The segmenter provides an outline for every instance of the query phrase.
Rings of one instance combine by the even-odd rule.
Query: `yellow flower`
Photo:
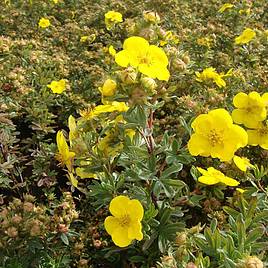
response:
[[[38,26],[39,24],[39,27],[44,28],[46,28],[50,26],[51,24],[49,20],[50,19],[42,18],[39,20]]]
[[[87,119],[91,119],[103,113],[109,113],[117,111],[120,112],[124,112],[128,110],[129,108],[126,104],[125,102],[118,102],[114,101],[109,104],[101,105],[96,106],[93,110],[85,110],[80,112],[80,115],[85,118]]]
[[[235,123],[239,124],[243,124],[247,127],[250,128],[254,128],[258,126],[260,122],[261,122],[266,119],[267,114],[265,104],[264,98],[263,98],[256,92],[254,91],[248,94],[248,95],[242,92],[238,93],[234,98],[233,100],[234,106],[238,109],[234,109],[232,113],[232,117]]]
[[[89,36],[81,36],[80,38],[80,42],[86,42],[88,40]]]
[[[110,211],[113,216],[108,216],[105,220],[104,224],[105,228],[109,235],[111,235],[113,241],[117,246],[121,247],[125,247],[131,244],[134,239],[141,241],[143,238],[142,227],[141,223],[144,213],[143,207],[139,201],[135,199],[131,200],[125,196],[116,196],[111,202],[109,208]]]
[[[66,80],[62,79],[58,81],[52,81],[51,84],[47,85],[47,87],[51,89],[53,93],[58,94],[64,93],[62,92],[66,90]]]
[[[56,5],[59,1],[60,0],[53,0],[53,1]]]
[[[114,57],[116,55],[116,51],[112,45],[110,45],[108,49],[110,55]]]
[[[157,78],[160,80],[168,80],[170,75],[170,74],[167,68],[168,63],[168,59],[164,51],[160,48],[154,45],[150,45],[145,39],[141,37],[134,36],[125,40],[123,46],[123,50],[119,52],[115,55],[115,60],[117,64],[123,67],[131,66],[136,68],[142,73],[152,78]]]
[[[213,81],[217,86],[221,88],[226,86],[226,82],[223,79],[223,77],[226,77],[231,75],[232,69],[227,72],[226,74],[222,73],[218,74],[213,67],[211,67],[204,69],[201,73],[199,72],[195,72],[196,78],[197,76],[196,80],[200,82]]]
[[[110,30],[114,25],[123,21],[122,14],[119,12],[112,11],[108,11],[105,15],[105,24],[107,29]]]
[[[115,94],[117,85],[115,81],[111,79],[107,79],[104,83],[101,89],[100,90],[103,96],[105,97],[109,97],[114,95]]]
[[[257,129],[251,130],[247,130],[248,138],[248,144],[253,146],[257,146],[258,145],[262,148],[266,150],[268,150],[268,128],[266,125],[260,124]]]
[[[240,157],[235,155],[233,158],[233,160],[236,166],[242,171],[246,172],[248,168],[250,168],[255,167],[250,163],[249,159],[248,159],[244,157]]]
[[[226,176],[221,172],[212,167],[210,167],[206,170],[203,169],[198,167],[198,171],[203,175],[198,178],[198,181],[204,184],[209,185],[214,185],[220,183],[222,183],[228,186],[235,186],[239,185],[239,182],[234,179],[231,178]]]
[[[219,13],[223,13],[224,11],[233,7],[234,5],[229,3],[225,3],[225,5],[224,3],[218,11]]]
[[[251,30],[253,29],[247,28],[242,32],[242,34],[241,35],[235,38],[235,44],[237,45],[242,44],[246,44],[250,42],[256,35],[255,31]]]
[[[192,127],[195,133],[192,134],[188,143],[188,147],[190,154],[195,156],[200,155],[206,157],[210,156],[214,158],[218,158],[222,161],[228,161],[232,159],[235,153],[238,149],[247,145],[248,138],[245,130],[239,126],[233,124],[232,118],[226,110],[222,109],[216,109],[211,111],[207,114],[202,114],[197,117],[192,123]]]
[[[56,140],[58,149],[59,152],[56,154],[56,158],[61,164],[62,165],[66,165],[67,168],[70,173],[72,170],[73,160],[75,156],[75,153],[70,151],[69,152],[69,148],[62,131],[58,131],[56,136]]]

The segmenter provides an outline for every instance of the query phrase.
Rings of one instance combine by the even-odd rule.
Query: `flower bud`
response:
[[[177,267],[175,259],[171,256],[163,256],[165,257],[161,257],[161,263],[163,268],[175,268]]]
[[[18,224],[22,221],[22,217],[17,215],[16,215],[12,217],[11,220],[13,223]]]
[[[115,81],[111,79],[107,79],[104,83],[101,89],[100,90],[103,96],[108,97],[113,96],[115,93],[117,85]]]
[[[67,226],[64,224],[59,224],[58,227],[58,231],[61,233],[67,233],[68,231],[68,226]]]
[[[143,77],[141,80],[142,85],[147,89],[153,92],[157,87],[157,84],[154,79],[147,77]]]
[[[117,73],[122,82],[126,84],[131,84],[135,83],[137,76],[137,74],[135,70],[131,67],[129,67],[124,70]]]
[[[193,262],[189,262],[186,266],[185,268],[197,268],[197,267]]]
[[[187,234],[184,232],[179,232],[181,233],[177,233],[175,241],[177,246],[180,246],[185,244],[187,239]]]
[[[184,71],[186,68],[186,64],[183,60],[179,59],[175,59],[172,63],[174,68],[176,69],[174,70]]]
[[[254,256],[248,256],[243,262],[244,265],[241,267],[246,268],[262,268],[264,267],[263,263],[258,257]]]
[[[33,204],[29,202],[24,202],[23,205],[23,210],[26,212],[32,212],[34,208],[34,204]]]
[[[78,263],[78,267],[80,268],[84,268],[88,267],[88,260],[84,259],[80,259]]]
[[[18,232],[16,228],[14,227],[10,227],[4,232],[10,237],[15,238],[18,234]]]

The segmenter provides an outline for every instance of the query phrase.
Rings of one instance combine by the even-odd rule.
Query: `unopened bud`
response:
[[[23,210],[26,212],[32,212],[34,208],[34,204],[29,202],[24,202],[23,205]]]
[[[117,73],[122,82],[126,84],[131,84],[135,83],[137,77],[137,73],[136,72],[133,68],[130,67],[126,69]]]
[[[177,247],[178,246],[180,246],[185,244],[187,239],[187,236],[185,232],[179,232],[181,233],[177,233],[176,239],[175,239]]]
[[[175,59],[172,63],[174,68],[177,70],[182,71],[184,71],[186,68],[186,64],[183,60],[179,59]]]
[[[59,224],[58,227],[58,231],[61,233],[67,233],[68,231],[68,226],[67,226],[64,224]]]
[[[22,217],[17,215],[16,215],[12,217],[11,220],[13,223],[18,224],[22,221]]]
[[[10,237],[15,238],[18,234],[18,232],[16,228],[14,227],[10,227],[4,232]]]
[[[242,266],[238,266],[238,267],[247,268],[262,268],[264,267],[263,263],[258,257],[254,256],[250,256],[248,257],[243,261],[243,265]]]
[[[153,91],[157,88],[157,84],[155,80],[151,78],[147,77],[145,77],[141,79],[141,82],[143,86],[147,89],[151,91]]]
[[[117,85],[115,81],[111,79],[107,79],[104,83],[101,89],[100,90],[103,96],[108,97],[113,96],[115,94]]]
[[[185,268],[197,268],[197,267],[193,262],[189,262],[186,266]]]

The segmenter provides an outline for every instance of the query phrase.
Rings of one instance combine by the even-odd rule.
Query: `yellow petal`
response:
[[[104,226],[106,230],[109,235],[113,235],[111,234],[118,228],[120,228],[120,223],[119,225],[118,219],[112,216],[108,216],[108,218],[107,216],[104,222]]]
[[[229,177],[225,176],[225,177],[221,179],[221,182],[229,186],[236,186],[240,184],[239,182],[234,179],[233,179]]]
[[[233,103],[235,107],[240,108],[242,108],[247,107],[248,103],[248,95],[242,92],[241,92],[237,94],[236,95],[233,99]]]
[[[133,239],[129,239],[128,234],[128,230],[125,228],[119,227],[114,230],[111,236],[112,236],[112,239],[115,244],[116,245],[120,247],[125,247],[131,244],[132,240]]]
[[[233,109],[232,115],[233,121],[237,124],[243,124],[244,120],[245,114],[244,110],[239,109],[235,109],[234,111]]]
[[[112,215],[116,217],[120,217],[122,215],[128,214],[127,212],[127,208],[126,206],[130,200],[128,197],[120,195],[112,199],[111,203],[110,204],[109,209]]]
[[[233,123],[232,118],[228,111],[224,109],[216,109],[211,111],[207,114],[213,117],[214,123],[219,124],[220,128],[222,127],[222,123],[223,124],[225,128],[229,126]]]
[[[128,231],[128,238],[132,240],[135,239],[139,240],[140,242],[143,239],[142,226],[140,222],[138,221],[134,222],[131,222],[133,223],[129,226]]]
[[[126,204],[128,213],[130,215],[131,219],[137,221],[141,221],[143,217],[144,213],[144,211],[143,207],[139,201],[135,199],[131,200],[128,200],[130,201]]]
[[[145,53],[147,52],[149,48],[149,44],[147,40],[141,37],[135,36],[127,38],[124,42],[123,47],[124,50],[137,51],[143,51]]]
[[[260,142],[260,138],[257,131],[255,130],[247,130],[248,138],[248,144],[253,146],[257,146]]]
[[[220,181],[219,179],[212,176],[202,176],[198,178],[198,181],[204,184],[209,185],[213,185],[219,183]]]
[[[115,61],[119,66],[123,67],[127,67],[130,62],[130,61],[127,51],[123,50],[115,54]]]
[[[198,134],[194,133],[195,134],[192,134],[190,139],[187,145],[188,147],[188,149],[191,155],[195,156],[200,155],[205,156],[209,156],[210,154],[210,145],[208,140],[202,136]]]
[[[246,158],[242,158],[238,156],[234,156],[233,159],[234,162],[237,167],[242,171],[246,172],[247,168],[250,167],[250,163],[248,159]]]

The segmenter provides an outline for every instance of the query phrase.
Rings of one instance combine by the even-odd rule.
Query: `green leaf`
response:
[[[68,246],[69,244],[69,240],[66,234],[64,233],[63,232],[60,236],[61,239],[64,244]]]
[[[261,238],[264,232],[264,227],[258,227],[254,229],[249,232],[247,237],[245,241],[245,246],[251,246],[251,243],[255,242],[257,239]]]
[[[245,222],[244,222],[242,214],[240,213],[238,216],[236,221],[237,229],[238,246],[241,252],[242,251],[243,253],[244,249],[244,246],[246,233]]]
[[[210,227],[213,233],[214,233],[217,227],[217,219],[215,218],[213,218],[211,222]]]
[[[187,186],[184,182],[180,180],[170,179],[164,179],[160,181],[165,185],[173,186],[178,188],[181,189]]]
[[[161,180],[167,178],[172,174],[176,173],[182,170],[183,166],[181,163],[176,163],[164,170],[160,178]]]

